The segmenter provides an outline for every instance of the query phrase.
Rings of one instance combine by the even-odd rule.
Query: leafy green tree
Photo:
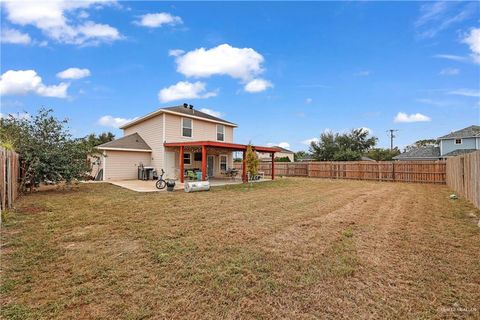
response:
[[[259,162],[257,154],[253,149],[252,145],[250,143],[247,147],[246,152],[246,167],[247,171],[250,175],[250,177],[255,177],[258,173],[258,168]]]
[[[396,146],[392,151],[388,148],[374,148],[368,151],[365,155],[366,156],[374,160],[379,161],[389,161],[393,160],[393,158],[401,153],[399,149]]]
[[[299,151],[294,154],[294,161],[298,161],[306,158],[310,156],[306,151]]]
[[[326,132],[322,133],[318,142],[313,141],[310,146],[310,152],[315,159],[323,161],[352,161],[359,160],[361,156],[375,145],[377,141],[377,137],[370,137],[367,130],[360,128],[358,129],[352,129],[349,133],[339,134],[340,133]]]
[[[275,157],[274,161],[277,162],[291,162],[289,157],[285,156],[286,157]]]
[[[52,115],[53,111],[50,109],[41,108],[36,116],[30,117],[17,118],[13,116],[9,116],[1,119],[0,136],[2,142],[8,142],[12,147],[20,156],[22,172],[20,187],[23,189],[28,185],[36,185],[41,182],[54,182],[65,181],[68,183],[75,179],[79,179],[84,178],[88,170],[88,165],[86,159],[89,151],[85,143],[80,139],[74,139],[71,135],[67,127],[67,120],[59,120]]]

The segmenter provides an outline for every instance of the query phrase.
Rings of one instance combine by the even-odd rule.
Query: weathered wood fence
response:
[[[462,196],[470,201],[478,208],[480,208],[480,150],[472,153],[454,157],[447,159],[447,164],[446,181],[448,186]]]
[[[0,162],[1,166],[0,171],[0,209],[4,210],[12,207],[14,202],[18,195],[19,166],[19,158],[18,154],[12,151],[6,150],[4,148],[0,148]]]
[[[400,182],[432,183],[445,184],[446,178],[446,161],[384,161],[380,162],[360,161],[351,161],[347,162],[339,161],[323,161],[319,162],[275,162],[275,174],[279,176],[292,176],[321,178],[366,180]],[[264,172],[266,177],[271,174],[271,162],[261,162],[258,170]],[[241,170],[241,163],[234,163],[237,169]]]

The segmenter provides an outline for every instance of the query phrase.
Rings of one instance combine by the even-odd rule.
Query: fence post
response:
[[[395,182],[395,162],[392,162],[392,181]]]

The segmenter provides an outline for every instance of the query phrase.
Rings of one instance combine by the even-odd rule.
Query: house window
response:
[[[184,118],[182,118],[182,136],[185,137],[192,137],[192,119]]]
[[[227,156],[225,155],[220,155],[220,171],[226,171],[227,169]]]
[[[462,139],[455,139],[455,144],[457,145],[462,144]]]
[[[224,134],[225,130],[224,125],[217,125],[217,141],[224,141]]]
[[[190,165],[191,163],[191,153],[184,153],[184,164],[186,165]]]

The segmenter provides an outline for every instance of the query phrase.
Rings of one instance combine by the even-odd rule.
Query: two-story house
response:
[[[194,109],[192,105],[185,104],[178,106],[162,108],[132,121],[122,126],[124,137],[101,145],[96,148],[102,151],[101,164],[103,180],[121,180],[136,179],[139,165],[152,167],[159,172],[162,168],[165,172],[165,177],[184,181],[185,170],[194,169],[202,172],[202,180],[214,177],[221,177],[226,170],[233,167],[233,151],[242,151],[245,157],[246,145],[234,143],[234,129],[238,126],[233,123]],[[272,160],[278,150],[273,147],[254,146],[255,150],[272,154]],[[247,179],[244,174],[243,179]]]
[[[476,125],[473,125],[447,134],[438,138],[438,146],[431,145],[412,149],[393,158],[396,160],[437,160],[472,152],[476,150],[480,150],[480,126]]]

